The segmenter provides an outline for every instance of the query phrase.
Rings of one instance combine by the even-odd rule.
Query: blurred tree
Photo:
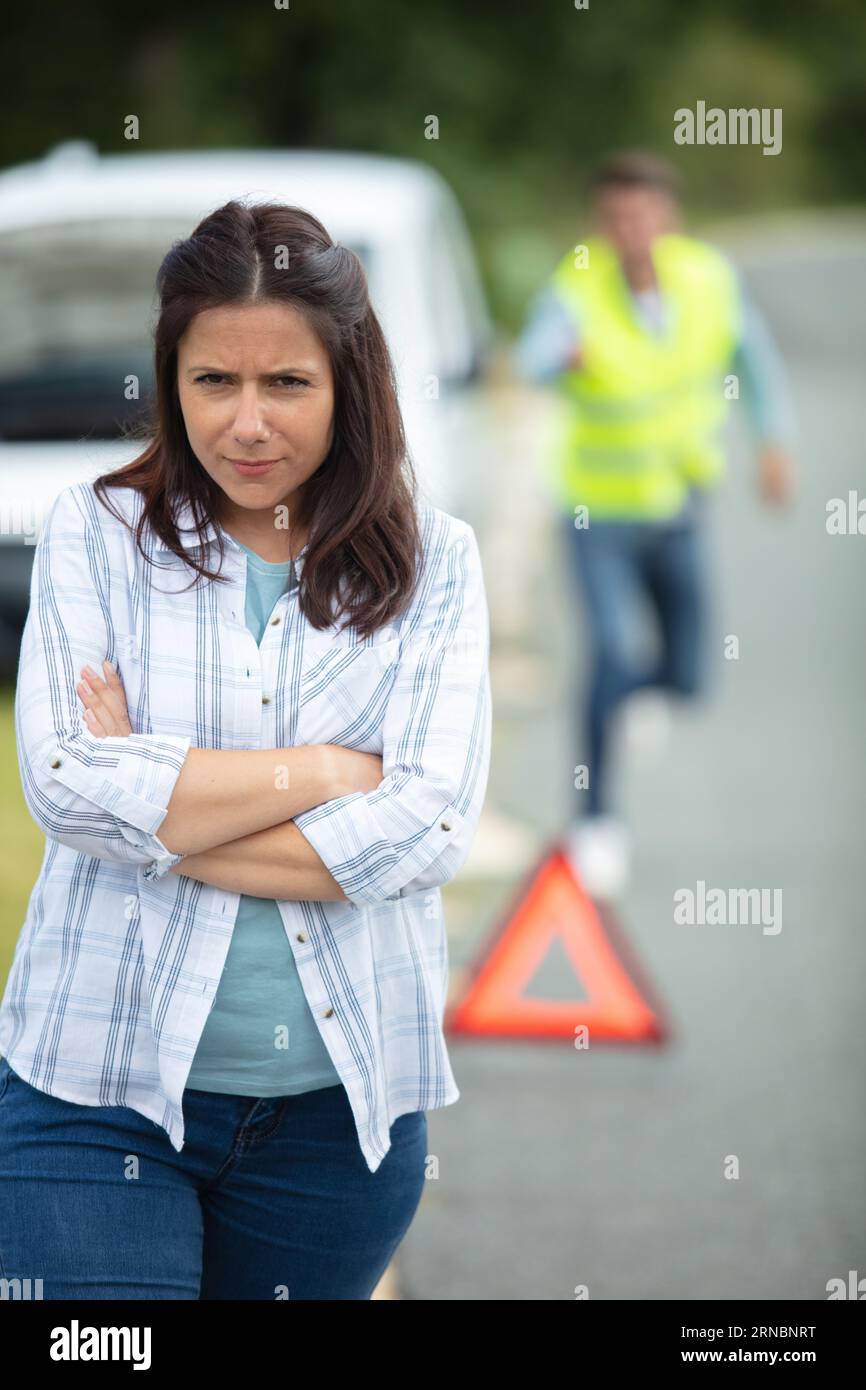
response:
[[[579,11],[565,0],[530,6],[518,0],[468,7],[460,0],[413,6],[402,0],[290,0],[287,9],[214,0],[202,7],[151,0],[142,8],[95,0],[74,6],[38,2],[17,10],[4,35],[7,79],[0,90],[0,164],[37,158],[61,139],[91,138],[102,151],[128,150],[122,123],[130,112],[140,116],[142,149],[254,146],[359,149],[429,161],[454,185],[473,226],[497,306],[508,320],[533,280],[544,274],[581,215],[579,191],[582,175],[604,150],[647,143],[679,162],[697,208],[764,208],[866,198],[862,135],[866,117],[866,7],[861,0],[823,0],[819,7],[774,0],[692,0],[688,8],[674,0],[608,0]],[[680,147],[673,144],[673,111],[700,99],[719,106],[783,107],[783,152],[767,158],[756,148]],[[425,139],[425,118],[439,119],[439,139]]]

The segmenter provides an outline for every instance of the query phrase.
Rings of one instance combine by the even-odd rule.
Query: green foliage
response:
[[[820,6],[792,6],[784,0],[690,0],[592,0],[581,10],[568,0],[466,5],[460,0],[418,5],[399,0],[290,0],[286,8],[211,0],[207,7],[150,0],[144,8],[94,0],[81,6],[21,7],[4,37],[7,71],[28,76],[0,89],[0,165],[38,157],[59,140],[89,137],[103,152],[131,149],[122,132],[127,114],[141,119],[140,149],[232,147],[331,148],[389,153],[431,163],[455,186],[477,239],[495,311],[508,321],[581,223],[581,181],[598,156],[614,147],[645,145],[673,158],[686,177],[692,205],[700,211],[781,208],[817,202],[852,202],[866,197],[862,131],[866,125],[866,6],[853,0],[823,0]],[[784,146],[779,157],[765,157],[757,147],[680,147],[673,145],[673,111],[700,99],[719,106],[783,107]],[[438,117],[439,139],[425,139],[425,119]]]

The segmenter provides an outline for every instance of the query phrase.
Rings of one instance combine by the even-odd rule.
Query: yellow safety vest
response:
[[[583,369],[563,372],[555,381],[567,404],[550,453],[550,481],[559,503],[570,512],[584,504],[592,517],[646,520],[670,517],[682,507],[690,486],[708,487],[720,481],[725,467],[719,433],[727,407],[724,377],[738,338],[740,308],[735,275],[728,261],[712,247],[681,235],[666,235],[655,240],[652,255],[659,287],[669,316],[665,332],[654,335],[637,317],[618,258],[608,243],[593,239],[568,254],[555,269],[550,285],[573,316],[583,349]]]

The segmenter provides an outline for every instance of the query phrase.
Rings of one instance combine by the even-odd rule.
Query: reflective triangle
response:
[[[639,985],[636,962],[625,963],[627,947],[608,909],[603,917],[578,880],[563,849],[558,845],[541,863],[484,946],[470,969],[471,981],[464,996],[446,1013],[445,1032],[451,1036],[476,1035],[516,1038],[574,1038],[576,1028],[587,1026],[590,1045],[595,1041],[659,1042],[668,1034],[659,1009],[650,1004],[648,987]],[[574,972],[569,992],[559,978],[555,990],[537,987],[552,960]]]

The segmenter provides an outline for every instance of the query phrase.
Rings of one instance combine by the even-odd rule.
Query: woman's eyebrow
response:
[[[275,377],[300,373],[311,375],[317,375],[319,370],[311,365],[300,364],[295,366],[286,367],[270,372],[262,373],[262,377]],[[186,368],[187,372],[212,372],[227,375],[233,375],[228,369],[211,365],[196,365]]]

